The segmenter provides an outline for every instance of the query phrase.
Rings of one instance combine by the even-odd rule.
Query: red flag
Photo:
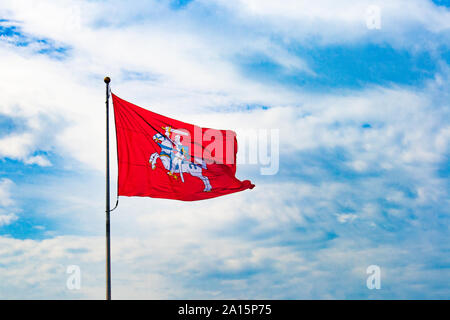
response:
[[[249,180],[241,181],[235,177],[237,144],[236,135],[233,131],[202,128],[157,114],[132,104],[112,94],[114,109],[116,129],[118,161],[118,195],[123,196],[143,196],[191,201],[216,197],[253,188],[253,184]]]

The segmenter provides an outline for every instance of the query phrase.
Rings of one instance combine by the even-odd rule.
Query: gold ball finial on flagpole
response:
[[[109,77],[105,77],[104,80],[105,83],[108,84],[110,83],[111,79]]]

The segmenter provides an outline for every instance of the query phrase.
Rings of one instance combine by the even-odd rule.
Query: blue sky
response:
[[[277,175],[261,176],[259,164],[240,164],[236,176],[256,183],[256,189],[195,204],[146,198],[122,198],[112,218],[113,298],[158,298],[369,299],[444,299],[450,295],[449,225],[449,170],[450,14],[448,1],[300,1],[202,0],[182,1],[138,0],[132,8],[121,1],[10,1],[0,3],[0,268],[0,299],[21,298],[103,299],[104,286],[104,75],[112,77],[112,90],[123,98],[162,114],[199,125],[236,130],[242,146],[245,129],[279,129],[280,163]],[[82,274],[82,289],[73,291],[66,288],[66,267],[78,264]],[[368,290],[366,268],[371,265],[381,266],[381,290]],[[366,26],[367,7],[380,8],[381,28],[372,30]],[[114,187],[116,167],[113,163],[112,172]]]

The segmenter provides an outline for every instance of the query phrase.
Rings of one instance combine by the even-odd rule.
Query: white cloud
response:
[[[40,156],[34,156],[29,158],[24,161],[25,164],[36,164],[43,167],[51,166],[51,163],[46,157],[42,156],[38,155]]]
[[[12,188],[16,185],[10,179],[4,178],[0,180],[0,227],[6,226],[11,224],[17,220],[18,220],[18,216],[15,213],[10,211],[14,211],[16,209],[12,207],[17,203],[13,200],[11,188]]]
[[[337,220],[341,223],[343,223],[350,222],[354,220],[358,217],[356,214],[337,214]]]
[[[289,299],[308,298],[313,299],[378,298],[387,297],[396,299],[415,298],[422,296],[442,298],[446,296],[445,286],[435,287],[429,282],[429,277],[436,280],[448,279],[448,272],[442,269],[440,273],[430,265],[422,265],[418,251],[426,259],[432,255],[427,244],[411,243],[402,249],[392,245],[380,245],[371,249],[363,240],[359,243],[336,239],[329,247],[319,248],[313,252],[259,242],[248,243],[231,238],[205,238],[203,233],[187,233],[188,238],[173,239],[167,230],[167,236],[159,233],[141,238],[113,237],[112,248],[112,267],[113,273],[112,290],[114,299],[181,299],[187,297],[201,299],[222,298]],[[21,298],[36,299],[48,298],[69,299],[102,299],[104,295],[104,237],[72,237],[66,236],[45,240],[22,240],[0,237],[0,254],[2,258],[0,278],[2,284],[1,299]],[[381,267],[383,292],[372,292],[365,287],[366,267],[374,263]],[[66,286],[66,268],[70,265],[79,265],[81,270],[81,290],[69,291]]]
[[[337,43],[354,42],[360,40],[366,40],[383,38],[395,46],[410,46],[415,45],[407,35],[413,27],[436,33],[447,32],[450,27],[450,13],[448,9],[434,5],[431,1],[421,0],[403,0],[399,1],[371,0],[356,1],[346,0],[342,1],[324,0],[317,1],[297,0],[278,1],[264,0],[216,0],[220,5],[232,10],[241,21],[246,21],[246,25],[254,24],[259,25],[264,32],[282,34],[287,37],[299,40],[303,42],[319,40],[324,43]],[[382,30],[377,34],[366,27],[366,11],[369,6],[378,6],[381,12]]]
[[[12,199],[11,190],[10,190],[14,185],[14,183],[9,179],[4,178],[0,180],[0,205],[4,207],[8,207],[13,205],[14,204],[14,200]]]
[[[29,48],[19,48],[8,45],[0,48],[3,59],[0,90],[2,97],[1,112],[10,116],[24,116],[38,123],[37,118],[43,115],[51,119],[51,128],[39,125],[29,132],[11,135],[0,140],[0,156],[30,161],[35,150],[56,146],[56,152],[72,156],[90,166],[103,170],[103,85],[101,80],[106,73],[113,76],[112,88],[116,93],[156,112],[190,119],[197,124],[209,107],[258,103],[275,106],[295,105],[295,108],[275,108],[261,114],[257,112],[250,114],[251,122],[238,112],[228,117],[246,119],[243,128],[250,123],[256,126],[285,127],[285,132],[296,132],[296,139],[301,141],[300,147],[306,148],[318,145],[354,144],[360,139],[357,128],[338,129],[331,131],[324,128],[333,121],[344,120],[384,119],[385,111],[394,116],[398,113],[403,115],[403,121],[414,114],[411,108],[427,98],[405,90],[370,90],[348,97],[338,97],[331,95],[310,96],[301,91],[288,89],[273,85],[264,85],[248,79],[238,71],[230,59],[235,53],[262,52],[287,68],[314,73],[301,59],[270,41],[270,35],[249,39],[224,34],[221,42],[205,33],[183,14],[170,13],[169,9],[154,2],[141,1],[135,6],[154,15],[160,14],[168,20],[157,19],[151,24],[145,21],[118,27],[112,22],[126,20],[134,11],[115,10],[107,17],[100,14],[112,7],[97,3],[39,1],[34,3],[10,1],[3,4],[5,10],[11,13],[13,18],[21,22],[24,31],[37,36],[48,37],[71,47],[71,57],[65,61],[55,61],[48,57],[32,55]],[[345,29],[360,30],[354,25],[361,23],[361,14],[369,3],[339,2],[328,1],[315,3],[299,1],[283,3],[242,1],[217,2],[221,5],[240,12],[244,17],[257,15],[285,23],[295,21],[300,24],[296,29],[291,26],[286,30],[290,36],[302,32],[307,36],[321,31],[333,41],[339,41],[334,32],[340,32],[346,37],[352,35]],[[422,1],[407,2],[379,2],[388,18],[395,13],[412,23],[426,23],[427,28],[439,32],[446,29],[447,10]],[[413,162],[420,157],[428,161],[436,161],[435,154],[424,144],[415,149],[423,134],[410,132],[411,142],[405,142],[412,147],[400,155],[405,162]],[[156,76],[156,81],[125,81],[124,70],[148,72]],[[69,31],[66,25],[67,16],[76,15],[81,9],[82,14],[80,29]],[[378,128],[365,133],[366,147],[373,148],[372,142],[381,145],[377,138]],[[395,127],[382,129],[385,143],[404,128]],[[220,127],[226,124],[220,115],[208,115],[206,119],[218,122]],[[36,138],[36,133],[51,129],[53,135]],[[290,115],[312,113],[294,122]],[[417,11],[434,18],[421,22],[422,16]],[[280,32],[275,26],[269,25],[270,32]],[[446,145],[441,137],[436,143],[440,146]],[[399,26],[409,31],[409,22]],[[369,159],[359,159],[357,163],[369,163]],[[368,31],[362,27],[360,34],[365,35]],[[303,24],[311,24],[311,28],[303,28]],[[252,33],[243,28],[243,35]],[[400,104],[406,107],[394,111]],[[397,103],[385,104],[386,99]],[[256,115],[263,120],[254,122]],[[191,117],[186,110],[196,114]],[[195,17],[195,11],[187,11]],[[322,27],[329,22],[330,28]],[[291,145],[299,146],[296,140]],[[179,24],[173,22],[175,16]],[[101,26],[94,28],[95,22]],[[294,110],[301,104],[299,111]]]
[[[0,157],[19,158],[23,158],[28,154],[34,143],[33,139],[31,135],[27,133],[23,134],[13,134],[6,137],[0,139]]]
[[[0,214],[0,227],[2,227],[10,224],[18,219],[18,217],[16,214],[12,213],[13,214]]]

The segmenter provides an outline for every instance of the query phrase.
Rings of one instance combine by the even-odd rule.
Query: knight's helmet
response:
[[[158,133],[157,133],[153,136],[153,140],[157,143],[159,144],[164,140],[164,136],[162,134]]]

